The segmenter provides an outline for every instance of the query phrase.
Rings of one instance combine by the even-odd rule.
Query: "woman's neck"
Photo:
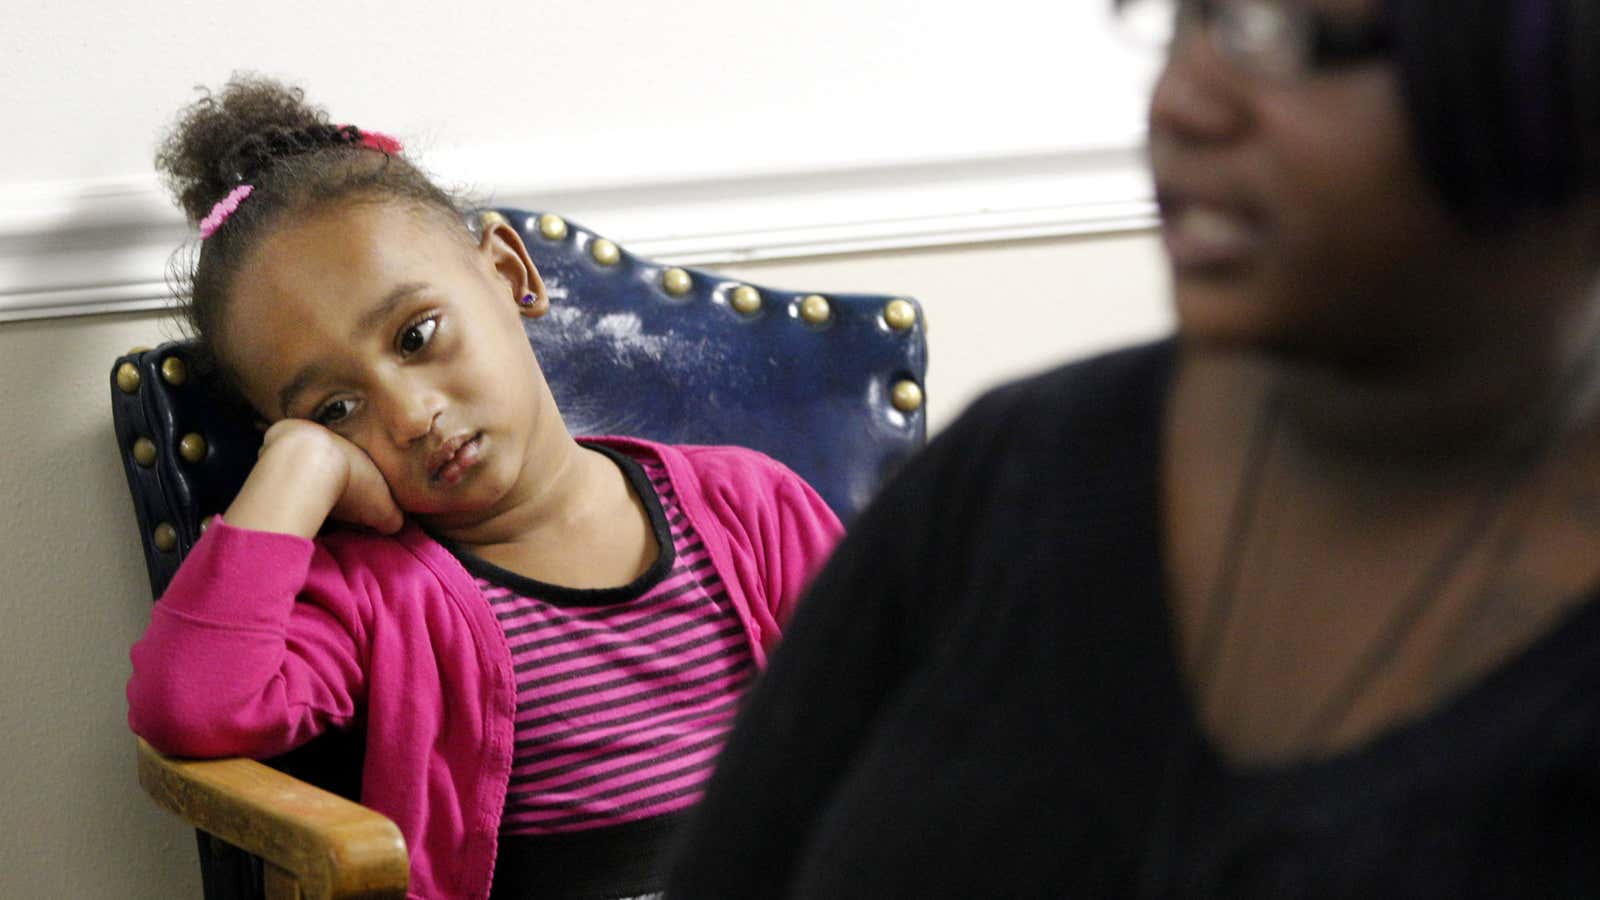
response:
[[[1308,350],[1234,354],[1245,367],[1256,369],[1281,392],[1284,434],[1294,446],[1313,457],[1375,470],[1437,469],[1455,464],[1470,466],[1497,458],[1531,429],[1560,428],[1587,421],[1597,372],[1591,362],[1600,349],[1600,268],[1594,263],[1596,239],[1600,234],[1600,207],[1588,206],[1529,218],[1517,229],[1463,235],[1457,255],[1421,258],[1392,286],[1396,292],[1385,304],[1369,297],[1359,306],[1369,310],[1394,310],[1388,321],[1371,322],[1371,334],[1390,334],[1387,345],[1360,353]]]
[[[1449,351],[1421,352],[1387,366],[1351,366],[1311,363],[1268,355],[1199,351],[1191,353],[1202,367],[1227,370],[1217,384],[1254,384],[1249,393],[1279,404],[1280,451],[1309,469],[1364,478],[1380,477],[1446,479],[1504,467],[1508,459],[1535,443],[1557,439],[1583,428],[1593,419],[1600,394],[1600,363],[1595,316],[1587,315],[1584,321],[1545,335],[1500,335]]]

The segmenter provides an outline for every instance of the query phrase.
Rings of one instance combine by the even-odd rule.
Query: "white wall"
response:
[[[1105,26],[1110,1],[990,0],[981,4],[948,0],[615,0],[609,3],[386,0],[156,0],[138,5],[76,0],[34,3],[11,0],[0,37],[0,89],[8,132],[0,160],[0,186],[59,180],[148,175],[152,136],[197,84],[215,84],[239,67],[295,76],[340,116],[369,127],[401,130],[430,151],[474,151],[495,143],[522,149],[525,179],[581,182],[700,171],[712,173],[1040,150],[1123,141],[1139,132],[1142,61],[1113,40]]]
[[[771,287],[912,294],[923,301],[930,326],[929,415],[936,429],[985,386],[1053,361],[1166,331],[1164,279],[1139,152],[1139,101],[1150,66],[1111,39],[1101,4],[1052,0],[808,0],[699,0],[442,5],[413,0],[246,3],[157,0],[143,4],[10,2],[0,41],[0,381],[0,573],[0,805],[8,823],[0,845],[0,898],[199,896],[191,832],[146,802],[136,786],[123,698],[128,646],[147,621],[149,598],[107,406],[109,362],[131,345],[158,343],[176,332],[153,308],[167,304],[163,267],[187,232],[147,171],[157,131],[197,83],[216,84],[236,67],[295,77],[340,118],[401,134],[437,172],[505,202],[560,211],[648,256],[717,267]]]
[[[715,262],[1139,229],[1151,224],[1150,190],[1140,162],[1141,103],[1153,61],[1114,36],[1107,1],[993,0],[977,5],[939,0],[713,0],[430,4],[420,0],[283,0],[269,4],[214,0],[166,0],[120,5],[77,0],[22,5],[13,0],[0,33],[0,104],[8,136],[0,145],[0,320],[157,307],[164,303],[166,258],[187,233],[149,168],[159,134],[196,85],[218,86],[234,69],[253,69],[300,82],[339,119],[398,134],[444,180],[496,201],[561,211],[645,252],[683,262]]]

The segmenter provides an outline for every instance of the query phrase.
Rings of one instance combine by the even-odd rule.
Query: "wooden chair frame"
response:
[[[250,759],[184,760],[162,755],[141,738],[137,740],[138,781],[158,805],[203,831],[262,859],[266,900],[342,900],[346,898],[405,898],[409,874],[407,849],[397,826],[384,815]]]

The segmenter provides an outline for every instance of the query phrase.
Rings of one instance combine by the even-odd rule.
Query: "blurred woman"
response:
[[[1600,894],[1600,423],[1596,337],[1600,314],[1600,3],[1595,0],[1131,0],[1119,10],[1131,24],[1169,29],[1169,57],[1150,104],[1150,150],[1179,325],[1174,338],[1068,366],[992,392],[937,440],[861,520],[819,580],[730,740],[668,891],[673,898],[1035,897],[1431,897]]]

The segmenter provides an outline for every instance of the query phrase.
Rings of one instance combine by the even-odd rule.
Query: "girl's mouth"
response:
[[[465,473],[481,460],[482,443],[482,431],[468,435],[461,435],[450,440],[431,456],[429,462],[430,482],[437,484],[454,485],[464,477]]]

